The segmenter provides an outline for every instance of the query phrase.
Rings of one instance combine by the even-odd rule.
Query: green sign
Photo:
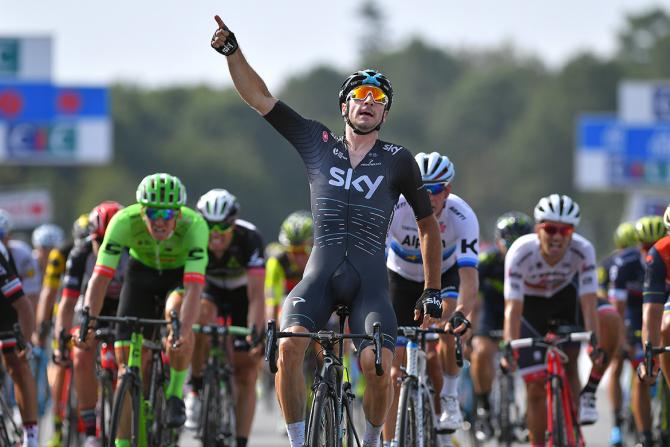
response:
[[[7,76],[5,75],[17,76],[19,69],[19,39],[0,39],[0,76]]]

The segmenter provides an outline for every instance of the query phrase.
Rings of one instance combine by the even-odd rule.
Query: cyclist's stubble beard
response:
[[[229,247],[232,241],[233,231],[234,226],[229,229],[231,230],[224,232],[226,233],[214,232],[210,233],[208,245],[208,249],[218,258],[222,257]]]
[[[378,104],[368,99],[364,101],[357,101],[351,99],[341,105],[341,109],[342,115],[345,119],[345,127],[351,127],[352,131],[356,129],[364,134],[373,133],[376,128],[385,122],[388,112],[383,104]]]
[[[451,191],[451,185],[448,185],[445,190],[437,194],[429,194],[430,201],[434,216],[439,219],[440,216],[446,206],[446,201]]]
[[[143,216],[144,221],[151,236],[154,240],[159,241],[164,241],[170,238],[174,232],[178,216],[171,219],[167,220],[161,218],[154,221],[152,221],[145,216]]]

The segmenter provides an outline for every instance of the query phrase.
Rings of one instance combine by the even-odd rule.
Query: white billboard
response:
[[[44,188],[38,188],[34,189],[21,189],[4,191],[0,190],[0,207],[10,213],[16,229],[20,230],[25,229],[31,229],[41,224],[46,223],[51,221],[53,217],[53,209],[51,195],[48,189]]]

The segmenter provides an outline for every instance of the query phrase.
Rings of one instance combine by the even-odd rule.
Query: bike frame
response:
[[[425,447],[424,442],[425,437],[424,432],[425,427],[423,410],[424,396],[431,396],[431,387],[426,372],[427,357],[425,352],[426,338],[426,333],[442,333],[445,331],[439,330],[419,331],[418,328],[405,327],[399,329],[403,336],[408,338],[406,345],[406,363],[402,380],[415,379],[417,384],[417,394],[416,399],[418,412],[416,412],[417,422],[417,436],[419,440],[418,447]],[[396,420],[395,434],[394,437],[396,441],[400,438],[400,414],[407,409],[398,407],[398,416]],[[434,411],[431,411],[433,422],[432,426],[435,427],[437,423],[435,418]],[[419,343],[412,339],[417,337]],[[434,404],[430,401],[430,408]]]

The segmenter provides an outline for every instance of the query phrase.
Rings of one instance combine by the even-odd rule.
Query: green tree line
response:
[[[573,187],[573,162],[576,116],[583,111],[615,111],[617,84],[624,79],[654,79],[670,77],[670,14],[661,8],[630,14],[616,37],[618,52],[609,58],[585,52],[575,55],[559,68],[549,69],[540,59],[508,46],[480,51],[458,51],[435,47],[417,39],[390,51],[369,47],[364,50],[357,68],[376,67],[389,76],[396,92],[393,107],[381,133],[382,138],[408,147],[413,153],[435,151],[447,154],[456,165],[454,192],[467,200],[478,214],[483,239],[491,239],[494,219],[503,212],[514,209],[530,214],[540,196],[555,192],[573,195],[583,207],[583,223],[579,231],[594,240],[600,256],[611,247],[611,234],[621,217],[623,197],[620,193],[581,193]],[[214,187],[227,188],[241,200],[242,216],[259,226],[267,242],[275,239],[279,223],[292,210],[309,208],[308,186],[304,168],[295,151],[261,118],[244,104],[234,90],[199,86],[147,89],[131,85],[115,85],[111,92],[114,134],[114,160],[109,166],[69,168],[24,167],[0,167],[0,186],[33,183],[50,186],[55,200],[57,222],[67,227],[77,214],[88,210],[100,200],[111,199],[127,204],[133,201],[136,184],[148,173],[166,171],[177,175],[186,183],[191,207],[201,194]],[[337,92],[347,73],[322,65],[289,80],[275,94],[305,116],[323,122],[336,133],[342,133],[343,123],[337,104]],[[329,102],[313,92],[333,92]]]

